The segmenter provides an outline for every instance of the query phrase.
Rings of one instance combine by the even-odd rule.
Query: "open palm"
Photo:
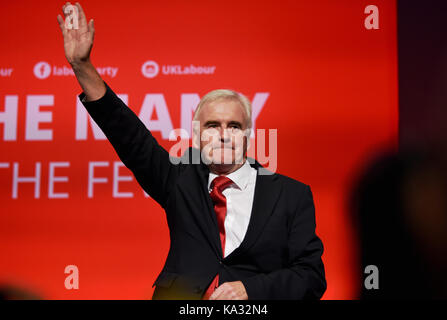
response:
[[[66,59],[71,65],[89,60],[90,53],[93,45],[94,31],[93,19],[87,24],[86,16],[80,4],[76,2],[75,6],[78,12],[78,29],[70,29],[65,25],[65,21],[60,14],[56,17],[63,35],[64,41],[64,48]],[[71,6],[70,2],[67,2],[62,8],[64,13],[65,19],[70,19],[70,11],[65,12],[67,6]]]

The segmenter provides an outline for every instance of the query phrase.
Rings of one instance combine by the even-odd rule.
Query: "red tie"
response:
[[[226,204],[226,197],[222,193],[226,188],[230,186],[233,182],[232,180],[224,176],[218,176],[213,180],[212,185],[212,190],[210,196],[213,201],[217,219],[218,224],[222,250],[222,257],[224,257],[225,251],[225,228],[224,224],[227,211]],[[218,273],[211,283],[204,295],[203,299],[208,300],[211,295],[218,286],[219,282],[219,276]]]

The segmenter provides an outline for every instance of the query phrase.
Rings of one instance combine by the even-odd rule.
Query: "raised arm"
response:
[[[102,130],[122,161],[133,173],[139,183],[148,194],[164,207],[168,196],[170,187],[177,174],[179,167],[172,164],[168,152],[160,146],[150,132],[131,109],[126,106],[102,79],[90,61],[90,54],[93,44],[94,32],[93,19],[87,24],[86,16],[80,4],[76,3],[79,18],[78,29],[67,28],[66,21],[70,22],[70,4],[68,1],[63,7],[65,21],[59,14],[57,18],[64,40],[65,56],[72,67],[83,92],[79,97],[92,118]]]
[[[91,62],[90,57],[90,53],[92,49],[95,31],[93,19],[88,23],[84,12],[81,6],[77,1],[70,11],[71,5],[68,1],[62,8],[65,18],[70,17],[71,11],[77,9],[78,29],[73,28],[69,29],[61,15],[56,16],[64,39],[64,48],[66,59],[70,64],[83,91],[86,97],[86,101],[91,101],[96,100],[104,96],[106,89],[104,82]]]

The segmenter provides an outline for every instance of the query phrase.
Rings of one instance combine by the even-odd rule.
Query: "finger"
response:
[[[68,23],[73,21],[74,24],[74,20],[71,20],[73,15],[76,15],[72,18],[77,17],[77,13],[78,9],[72,5],[71,4],[70,2],[67,2],[62,8],[65,18],[65,22]],[[66,32],[72,28],[66,29],[67,25],[65,24],[64,24]]]
[[[65,2],[67,3],[62,6],[62,10],[64,14],[65,18],[66,17],[70,14],[71,11],[70,10],[66,10],[67,8],[67,7],[71,5],[70,2]]]
[[[224,291],[220,293],[215,299],[216,300],[229,300],[230,298],[230,293],[226,291]]]
[[[94,37],[95,30],[94,26],[94,22],[93,19],[91,19],[88,25],[88,30],[91,34],[92,40]]]
[[[57,18],[58,23],[60,28],[63,34],[65,31],[65,26],[64,19],[60,16],[62,15],[58,15]]]
[[[79,2],[75,2],[77,3],[75,4],[78,9],[78,12],[79,26],[86,26],[87,24],[86,16]]]
[[[215,289],[215,290],[210,297],[209,300],[216,300],[216,298],[220,295],[223,290],[221,286],[219,286],[219,287]]]
[[[213,294],[214,295],[213,300],[222,300],[226,299],[227,295],[227,286],[221,285],[221,286],[217,288]]]

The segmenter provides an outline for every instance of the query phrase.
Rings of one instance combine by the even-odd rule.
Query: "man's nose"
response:
[[[221,128],[220,133],[220,137],[222,142],[227,142],[231,141],[230,128]]]

